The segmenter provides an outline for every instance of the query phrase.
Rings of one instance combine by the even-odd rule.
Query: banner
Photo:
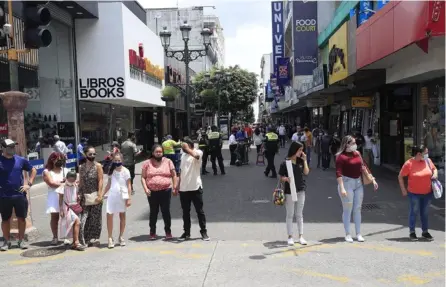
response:
[[[318,45],[317,12],[317,1],[294,1],[293,3],[294,53],[294,76],[312,75],[313,71],[318,66]]]
[[[373,14],[372,7],[373,3],[372,1],[368,1],[360,0],[359,7],[359,12],[358,27],[367,21]]]
[[[284,57],[284,24],[283,5],[283,1],[275,1],[271,3],[272,13],[272,26],[273,60],[273,72],[277,71],[277,62],[278,58]]]
[[[288,86],[290,83],[290,75],[289,70],[290,62],[290,58],[278,58],[277,69],[276,73],[277,77],[277,85],[280,86]]]

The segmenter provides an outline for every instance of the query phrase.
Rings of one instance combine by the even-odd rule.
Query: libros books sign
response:
[[[129,52],[130,74],[131,78],[138,80],[157,87],[162,88],[162,82],[164,79],[164,69],[157,65],[152,64],[148,59],[144,57],[144,51],[143,44],[139,44],[138,54],[135,50],[131,49],[130,48]]]

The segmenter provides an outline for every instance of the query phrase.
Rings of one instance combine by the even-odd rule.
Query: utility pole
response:
[[[9,39],[8,59],[9,67],[10,83],[10,87],[11,91],[19,91],[18,68],[18,52],[15,47],[13,18],[12,1],[10,0],[8,2],[8,13],[9,19],[8,21],[11,26],[10,27],[10,32],[7,38]]]

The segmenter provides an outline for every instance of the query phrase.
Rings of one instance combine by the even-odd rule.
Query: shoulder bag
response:
[[[83,209],[81,205],[78,202],[74,204],[69,205],[68,203],[64,201],[65,205],[70,209],[77,215],[80,215],[78,214],[82,213]],[[72,197],[72,194],[70,194],[70,197]],[[65,197],[65,193],[64,191],[64,195]]]
[[[441,183],[438,179],[435,179],[431,178],[431,184],[433,195],[434,193],[434,198],[437,199],[441,198],[443,194],[443,187]],[[434,172],[429,162],[429,160],[425,160],[425,161],[432,173],[432,176]]]
[[[100,204],[95,200],[98,198],[98,191],[96,191],[89,194],[85,194],[83,195],[85,200],[85,206],[89,206],[96,205]],[[97,168],[95,164],[94,167],[95,168]]]
[[[273,197],[273,203],[278,206],[280,206],[284,205],[285,201],[285,196],[282,182],[281,181],[279,176],[278,182],[275,189],[274,188]]]
[[[362,167],[361,177],[363,185],[368,185],[372,183],[373,183],[374,178],[372,174],[370,172],[366,165],[364,164],[363,159],[360,153],[358,152],[357,152],[361,160],[361,169]]]

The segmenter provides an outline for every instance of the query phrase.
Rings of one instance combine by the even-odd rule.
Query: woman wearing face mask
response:
[[[149,221],[150,229],[150,240],[157,240],[156,229],[157,218],[160,208],[163,217],[165,228],[165,239],[168,240],[172,239],[170,206],[171,196],[173,192],[176,196],[175,190],[177,184],[177,180],[175,168],[173,162],[169,159],[163,156],[163,150],[161,146],[156,143],[152,148],[152,156],[150,159],[143,163],[141,174],[141,182],[145,193],[146,193],[150,207],[150,217]]]
[[[433,196],[431,179],[438,179],[438,173],[437,169],[431,160],[429,159],[428,150],[425,146],[421,145],[422,146],[414,146],[412,150],[413,157],[405,162],[399,174],[398,179],[403,196],[408,196],[410,205],[409,218],[409,237],[413,242],[418,240],[415,230],[417,213],[420,213],[422,232],[422,237],[432,242],[433,238],[428,231],[428,209]],[[404,177],[408,177],[408,185],[406,189],[404,181]]]
[[[288,245],[294,245],[292,226],[294,215],[296,218],[299,235],[299,243],[302,245],[307,245],[307,243],[303,236],[303,211],[305,200],[305,195],[306,185],[304,175],[309,175],[309,170],[306,155],[303,151],[304,145],[299,142],[292,142],[289,148],[287,160],[290,160],[292,164],[293,179],[295,187],[290,186],[290,179],[287,166],[286,161],[282,163],[279,169],[280,180],[285,183],[285,190],[284,190],[286,199],[285,203],[286,211],[286,222],[288,237]],[[297,201],[293,201],[292,192],[297,192]]]
[[[87,161],[80,166],[79,173],[80,177],[79,190],[79,194],[81,198],[81,204],[83,208],[81,215],[81,219],[80,240],[82,245],[96,246],[100,245],[99,240],[101,234],[102,224],[102,210],[103,188],[103,172],[102,165],[95,161],[96,153],[94,147],[85,147],[84,151]],[[97,192],[96,205],[85,206],[85,195],[95,193]]]
[[[106,209],[107,209],[107,218],[108,240],[108,248],[114,248],[115,244],[112,237],[113,229],[113,217],[118,212],[120,220],[120,226],[119,245],[122,247],[126,245],[125,241],[123,237],[126,223],[126,210],[131,204],[129,189],[131,192],[131,176],[129,170],[122,165],[122,155],[119,153],[114,153],[112,160],[112,164],[108,174],[109,178],[104,193],[105,194],[109,193]]]
[[[338,192],[342,202],[343,208],[343,213],[342,218],[345,230],[345,241],[352,243],[353,239],[350,233],[350,225],[352,213],[355,225],[355,229],[358,242],[364,242],[364,238],[361,234],[361,210],[364,193],[362,179],[362,172],[365,167],[361,155],[357,150],[357,146],[355,138],[351,136],[345,136],[342,140],[341,145],[336,158],[336,174],[338,185]],[[373,183],[375,190],[379,187],[374,178]]]
[[[51,243],[53,245],[58,245],[58,228],[60,208],[59,207],[59,194],[56,190],[65,182],[65,175],[70,171],[65,168],[65,155],[61,153],[57,152],[52,152],[49,157],[44,171],[43,172],[43,181],[47,184],[48,188],[47,206],[46,213],[51,215],[50,225],[53,236]]]

